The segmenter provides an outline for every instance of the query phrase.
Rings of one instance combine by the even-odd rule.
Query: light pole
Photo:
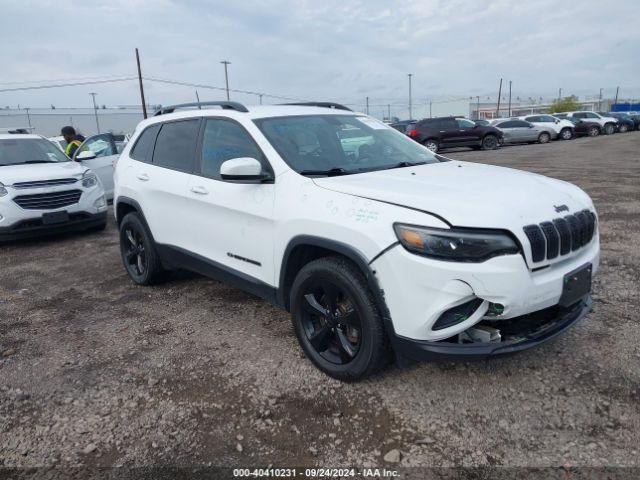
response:
[[[369,115],[369,98],[367,95],[366,100],[366,114]]]
[[[511,100],[512,86],[512,82],[510,79],[509,84],[509,91],[508,110],[508,116],[511,117]]]
[[[31,123],[29,111],[30,109],[29,107],[25,107],[26,112],[28,121],[28,125],[31,130]]]
[[[480,96],[476,96],[477,101],[476,118],[476,119],[480,119],[479,109],[480,107]]]
[[[599,93],[599,106],[598,110],[601,111],[602,109],[602,100],[603,88],[600,88]]]
[[[100,134],[100,129],[97,111],[96,101],[95,100],[95,96],[98,94],[94,92],[90,92],[92,93],[89,93],[92,97],[94,112],[96,123],[97,129],[97,133]]]
[[[228,71],[228,65],[232,62],[230,62],[226,60],[219,62],[224,65],[225,76],[226,92],[227,100],[230,100],[229,90]]]
[[[410,73],[408,74],[409,88],[409,120],[413,120],[412,111],[412,75],[414,75]]]

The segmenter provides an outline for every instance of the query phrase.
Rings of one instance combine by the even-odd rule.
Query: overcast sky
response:
[[[513,80],[513,97],[554,97],[561,86],[565,94],[595,95],[604,87],[606,96],[613,96],[619,84],[621,97],[640,97],[640,3],[636,0],[558,2],[554,0],[518,1],[403,0],[395,2],[375,0],[293,0],[231,1],[111,0],[107,2],[24,0],[20,2],[2,0],[0,20],[0,89],[89,77],[135,75],[134,47],[139,47],[145,76],[224,87],[223,59],[229,59],[230,87],[296,98],[331,100],[363,105],[367,95],[376,112],[389,102],[395,112],[406,107],[408,95],[407,73],[413,73],[413,97],[416,105],[424,105],[428,98],[443,101],[479,95],[496,97],[499,79]],[[0,105],[57,106],[90,106],[89,91],[98,92],[98,103],[110,105],[132,104],[138,101],[136,82],[17,92],[0,92]],[[165,104],[195,100],[194,88],[145,82],[149,102]],[[200,99],[223,99],[224,92],[199,88]],[[232,99],[255,104],[258,97],[232,93]]]

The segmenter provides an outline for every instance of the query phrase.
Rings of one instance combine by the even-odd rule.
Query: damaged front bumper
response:
[[[497,342],[486,342],[458,343],[454,340],[429,341],[412,339],[396,335],[392,341],[395,352],[400,356],[417,360],[434,359],[479,359],[513,353],[534,347],[546,342],[559,335],[585,317],[592,307],[592,300],[590,296],[569,307],[554,306],[540,311],[506,320],[489,322],[501,330],[502,338]]]

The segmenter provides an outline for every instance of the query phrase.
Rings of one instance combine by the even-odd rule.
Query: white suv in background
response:
[[[116,165],[114,210],[119,228],[122,262],[136,284],[148,285],[162,280],[168,270],[183,268],[226,281],[290,311],[295,332],[305,354],[319,369],[339,379],[361,378],[379,369],[393,352],[397,358],[484,357],[521,351],[553,338],[584,317],[590,309],[591,278],[598,266],[599,246],[595,208],[588,195],[573,184],[511,169],[445,159],[378,120],[331,103],[247,107],[234,102],[206,102],[165,108],[139,125]]]
[[[576,111],[574,112],[564,112],[560,114],[565,118],[588,121],[598,123],[602,128],[602,132],[607,135],[615,133],[617,126],[617,119],[610,117],[604,116],[592,111]]]
[[[517,117],[520,119],[531,123],[535,125],[545,127],[555,132],[553,139],[566,140],[572,139],[574,135],[575,125],[570,121],[565,119],[561,119],[549,114],[534,114],[530,115]]]
[[[103,189],[96,175],[82,164],[72,161],[48,140],[37,135],[19,134],[0,135],[0,241],[9,241],[51,233],[82,230],[101,230],[105,228],[107,219],[107,205]]]

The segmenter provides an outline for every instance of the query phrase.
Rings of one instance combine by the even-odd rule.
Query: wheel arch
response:
[[[389,311],[384,298],[384,293],[379,284],[376,275],[365,255],[353,246],[334,240],[307,235],[299,235],[290,240],[284,252],[281,263],[277,303],[289,312],[290,306],[290,290],[296,275],[304,265],[318,258],[338,255],[346,258],[355,264],[364,276],[367,283],[372,292],[379,310],[384,321],[386,331],[390,338],[394,338],[395,334]]]
[[[135,212],[139,213],[146,225],[146,220],[144,214],[140,205],[137,201],[128,197],[118,197],[116,201],[114,206],[117,225],[120,226],[122,219],[129,213]]]

